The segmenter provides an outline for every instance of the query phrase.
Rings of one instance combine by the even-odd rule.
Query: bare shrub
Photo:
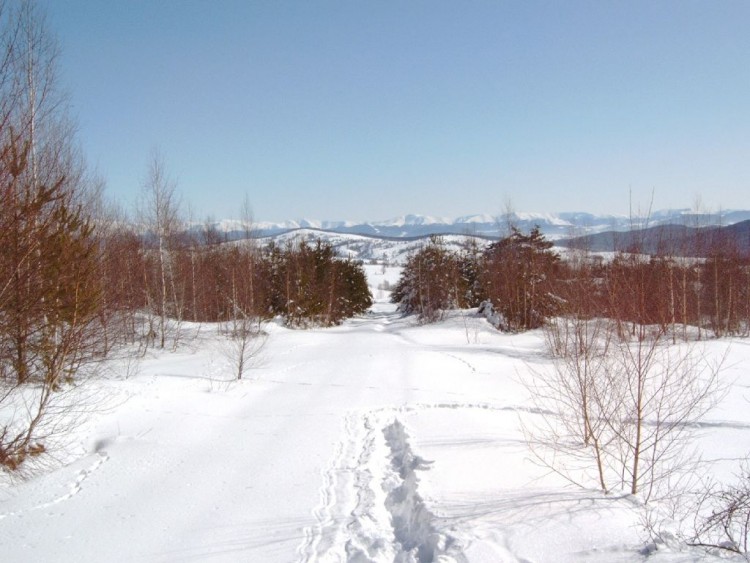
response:
[[[620,339],[614,324],[604,320],[560,319],[549,324],[546,330],[548,347],[554,359],[552,369],[537,372],[533,381],[528,384],[538,411],[544,413],[539,424],[526,430],[537,458],[562,475],[582,486],[593,475],[604,492],[619,490],[641,495],[646,501],[667,492],[670,477],[690,467],[684,463],[689,457],[686,447],[694,425],[723,395],[719,375],[723,359],[713,363],[697,346],[686,344],[671,347],[658,328],[646,338]]]
[[[266,342],[266,335],[262,330],[260,320],[243,314],[236,318],[223,324],[222,329],[227,338],[223,343],[221,351],[224,357],[228,362],[232,369],[236,380],[241,380],[256,363],[260,352]]]
[[[728,486],[708,485],[701,495],[692,511],[695,516],[692,533],[686,540],[688,545],[720,550],[741,554],[750,561],[750,479],[750,468],[745,464],[736,483]]]
[[[99,398],[93,388],[80,382],[63,383],[56,390],[42,381],[32,384],[15,384],[3,379],[0,383],[0,466],[13,478],[24,478],[56,462],[56,455],[70,446],[70,431],[82,424],[92,412],[99,408]]]

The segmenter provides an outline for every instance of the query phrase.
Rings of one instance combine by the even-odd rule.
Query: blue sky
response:
[[[61,81],[68,91],[85,154],[107,182],[109,194],[127,206],[136,199],[153,148],[158,147],[196,219],[236,217],[246,193],[259,221],[300,218],[374,220],[412,213],[453,217],[473,213],[500,214],[508,202],[521,211],[581,211],[627,214],[630,199],[644,209],[654,193],[655,208],[692,207],[698,196],[709,209],[750,208],[750,3],[745,0],[443,2],[107,0],[44,0],[49,26],[62,44]]]

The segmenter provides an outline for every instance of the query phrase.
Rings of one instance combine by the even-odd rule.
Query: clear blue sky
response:
[[[516,210],[628,213],[629,194],[643,208],[654,191],[656,208],[691,207],[698,195],[709,208],[750,208],[750,4],[747,0],[441,2],[336,1],[44,0],[49,25],[62,45],[61,71],[87,157],[106,179],[110,195],[128,205],[136,197],[153,147],[158,147],[197,217],[235,217],[246,192],[258,220],[315,219],[384,219],[411,212],[452,217],[472,213],[501,213],[508,200]]]

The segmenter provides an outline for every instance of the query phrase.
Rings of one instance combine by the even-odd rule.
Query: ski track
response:
[[[348,492],[349,487],[341,486],[339,482],[348,480],[350,476],[346,473],[353,470],[349,465],[352,454],[352,448],[356,446],[357,441],[354,435],[357,418],[353,413],[345,417],[343,439],[337,444],[332,462],[322,473],[323,485],[320,489],[321,504],[312,511],[316,521],[315,526],[303,528],[304,540],[297,551],[301,562],[315,561],[319,554],[328,551],[336,540],[337,534],[343,515],[338,513],[343,502],[343,493]],[[339,487],[344,490],[338,492]]]
[[[396,561],[417,561],[421,563],[427,563],[437,560],[466,561],[461,552],[461,546],[452,536],[442,533],[437,529],[435,516],[428,508],[418,491],[418,477],[416,471],[425,468],[429,463],[413,453],[405,428],[400,420],[396,419],[382,430],[387,444],[390,450],[391,466],[394,478],[387,479],[384,486],[388,491],[386,499],[386,507],[391,516],[391,521],[397,545]]]
[[[132,556],[148,560],[213,558],[220,561],[251,560],[313,562],[466,562],[468,554],[487,553],[490,561],[525,561],[511,525],[507,535],[502,528],[506,523],[482,530],[490,536],[484,548],[472,529],[479,511],[454,516],[449,505],[422,496],[419,474],[431,465],[413,447],[408,421],[418,430],[422,421],[458,410],[455,419],[487,419],[480,412],[556,415],[528,405],[518,393],[494,400],[497,383],[488,377],[511,369],[516,362],[535,363],[544,355],[523,339],[516,348],[506,339],[494,346],[458,346],[455,335],[430,343],[410,320],[391,313],[373,313],[335,328],[305,332],[286,331],[280,345],[270,340],[279,365],[261,369],[251,388],[208,396],[209,406],[186,391],[187,404],[168,400],[170,392],[181,388],[171,383],[150,395],[141,390],[143,404],[136,409],[150,425],[138,437],[159,428],[153,445],[138,439],[135,450],[147,465],[138,479],[116,472],[132,455],[101,439],[90,455],[76,462],[26,505],[12,503],[0,518],[22,532],[7,536],[15,541],[34,526],[47,525],[42,510],[78,497],[61,520],[76,523],[90,516],[104,539],[110,531],[108,520],[78,506],[88,504],[99,509],[98,478],[86,484],[110,459],[107,448],[116,460],[103,475],[126,494],[136,489],[164,529],[136,527],[112,534],[118,544],[77,542],[59,560],[76,561],[85,547],[97,544],[97,557],[107,548],[116,555],[133,548]],[[167,378],[194,379],[199,370],[177,373],[190,358],[178,358],[176,369],[156,368],[137,379],[149,388]],[[530,492],[506,493],[490,507],[501,513],[530,506],[516,501]],[[750,422],[708,419],[695,424],[695,428],[747,430]],[[17,551],[25,555],[53,554],[60,544],[53,541],[36,551]],[[445,375],[462,377],[469,388],[457,390]],[[249,468],[252,480],[246,488],[237,473]],[[507,360],[501,368],[487,368],[498,355]],[[243,439],[221,440],[230,432],[242,432]],[[531,515],[549,521],[550,513],[530,510]],[[207,475],[212,475],[213,489],[203,487]],[[429,442],[413,441],[429,451]],[[137,419],[129,421],[134,430],[140,428]],[[214,464],[219,455],[230,463]],[[217,511],[213,518],[205,514],[210,508]],[[137,546],[130,539],[139,532]],[[125,512],[136,513],[131,503]]]
[[[460,562],[467,561],[456,538],[440,529],[439,520],[430,510],[418,491],[418,472],[428,467],[430,463],[413,453],[406,429],[399,419],[401,415],[432,409],[449,409],[518,410],[515,406],[506,408],[476,403],[437,403],[433,404],[416,404],[348,412],[344,420],[342,438],[336,446],[332,460],[322,474],[319,505],[312,511],[316,524],[304,529],[304,539],[297,551],[299,563],[345,561],[354,563],[378,561],[451,561]]]
[[[316,523],[304,529],[304,538],[297,550],[299,563],[327,562],[434,561],[466,561],[460,543],[453,535],[440,530],[439,519],[431,511],[418,492],[418,472],[430,465],[412,451],[407,432],[398,417],[436,409],[470,409],[538,414],[539,410],[517,405],[498,405],[474,402],[441,402],[437,403],[417,403],[351,411],[344,417],[342,435],[334,450],[333,458],[321,474],[320,503],[312,512]]]

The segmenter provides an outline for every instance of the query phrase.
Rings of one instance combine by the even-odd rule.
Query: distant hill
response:
[[[401,264],[411,252],[423,245],[426,238],[432,235],[440,235],[447,246],[459,251],[471,238],[481,247],[506,234],[510,223],[527,232],[538,224],[545,236],[563,248],[584,248],[594,252],[637,251],[649,254],[661,253],[678,256],[705,256],[713,246],[731,241],[743,256],[750,256],[750,211],[726,211],[719,216],[695,215],[683,210],[655,212],[647,219],[632,219],[628,217],[574,212],[553,214],[515,213],[510,218],[481,215],[464,216],[453,220],[416,215],[409,215],[387,221],[359,223],[340,221],[291,221],[283,223],[255,223],[250,228],[253,237],[264,243],[272,241],[282,245],[292,239],[313,241],[320,239],[327,241],[342,255],[367,262],[374,261]],[[227,241],[246,239],[248,230],[240,221],[226,220],[208,225]],[[192,229],[199,232],[207,226],[195,224]],[[717,223],[727,225],[720,228]]]
[[[272,241],[277,244],[283,245],[292,241],[307,241],[313,244],[318,240],[322,240],[330,244],[340,256],[368,262],[373,261],[395,265],[403,264],[409,254],[421,248],[428,241],[429,235],[418,237],[382,237],[327,231],[308,228],[302,228],[288,231],[284,233],[258,239],[259,244],[266,244]],[[495,239],[465,235],[449,235],[441,236],[443,244],[450,250],[459,251],[467,245],[473,239],[481,249]]]
[[[584,249],[594,252],[607,252],[618,251],[691,257],[707,257],[715,248],[731,249],[746,257],[750,257],[750,220],[746,220],[727,226],[693,227],[682,224],[670,224],[629,231],[610,231],[556,240],[555,245],[562,247]]]

